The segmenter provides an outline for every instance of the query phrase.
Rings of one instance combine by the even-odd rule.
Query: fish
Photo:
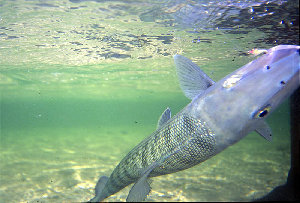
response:
[[[252,131],[256,132],[268,141],[272,141],[272,134],[271,129],[265,120],[274,110],[300,86],[300,66],[299,45],[279,45],[267,50],[265,54],[252,61],[216,82],[203,72],[200,67],[189,59],[178,54],[174,56],[175,67],[181,88],[186,97],[193,100],[172,118],[170,107],[166,108],[158,120],[157,129],[131,150],[120,162],[109,177],[105,176],[100,177],[95,188],[95,197],[88,202],[97,202],[101,201],[133,183],[126,200],[131,202],[144,201],[151,190],[151,183],[154,177],[177,172],[197,165],[214,156],[240,140]]]
[[[248,54],[252,54],[252,55],[256,56],[267,53],[267,50],[265,49],[260,49],[254,48],[255,49],[251,49],[249,52],[248,50]]]

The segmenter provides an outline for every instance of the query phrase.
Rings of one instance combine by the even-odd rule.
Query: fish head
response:
[[[260,119],[265,118],[273,111],[287,98],[294,92],[296,88],[300,86],[300,59],[299,50],[300,46],[286,45],[279,45],[268,50],[266,54],[259,58],[247,64],[230,75],[223,81],[222,90],[230,92],[231,90],[236,96],[240,95],[241,106],[246,109],[249,119]]]
[[[191,112],[196,116],[205,117],[210,122],[214,123],[215,127],[221,129],[218,131],[234,136],[238,134],[241,137],[256,129],[260,122],[267,117],[286,99],[300,86],[300,65],[299,46],[287,45],[280,45],[267,50],[267,53],[253,61],[250,62],[222,79],[208,88],[205,93],[201,94],[192,101],[192,108]],[[235,138],[234,142],[239,138]]]

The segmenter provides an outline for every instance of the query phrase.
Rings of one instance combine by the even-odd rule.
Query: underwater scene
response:
[[[215,82],[258,57],[249,52],[253,49],[267,49],[282,44],[299,45],[299,0],[238,0],[96,0],[2,0],[0,4],[0,81],[1,105],[0,158],[0,202],[86,202],[95,196],[95,186],[100,176],[109,176],[125,155],[139,143],[156,130],[158,121],[163,111],[169,107],[174,115],[191,102],[181,90],[176,72],[173,56],[179,54],[189,58],[200,67]],[[290,115],[288,97],[266,120],[272,130],[273,142],[268,142],[254,131],[240,141],[213,157],[189,169],[152,178],[151,191],[144,201],[251,201],[266,195],[275,187],[285,183],[290,167]],[[132,184],[103,200],[110,202],[125,201]]]

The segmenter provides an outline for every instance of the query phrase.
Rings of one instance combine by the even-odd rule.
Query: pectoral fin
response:
[[[158,166],[159,166],[160,163],[158,162],[154,162],[154,163],[144,170],[141,176],[138,181],[134,184],[129,193],[126,200],[128,202],[139,202],[144,201],[147,196],[151,190],[150,183],[148,176],[152,170]]]
[[[207,75],[194,63],[189,59],[180,55],[175,55],[174,57],[174,61],[176,66],[176,70],[179,80],[180,86],[186,97],[192,99],[196,96],[200,94],[210,86],[214,84],[215,82]]]
[[[268,124],[264,121],[260,121],[257,125],[255,131],[267,140],[270,141],[272,141],[272,134],[271,129]]]
[[[157,129],[159,128],[171,118],[171,111],[168,106],[164,112],[163,112],[158,121],[157,128]]]

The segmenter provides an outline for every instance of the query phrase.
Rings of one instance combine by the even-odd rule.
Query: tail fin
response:
[[[101,195],[102,191],[104,188],[109,178],[106,176],[102,176],[98,181],[95,188],[95,197],[88,201],[89,202],[99,202],[100,200]]]

